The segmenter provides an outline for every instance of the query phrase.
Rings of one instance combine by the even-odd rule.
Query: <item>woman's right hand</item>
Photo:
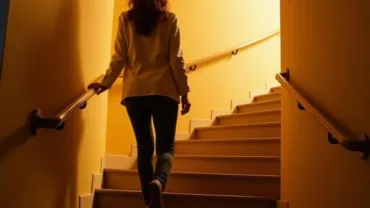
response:
[[[191,106],[191,104],[189,100],[188,95],[185,95],[181,97],[182,109],[181,114],[184,115],[188,113],[189,113]]]
[[[88,89],[95,89],[95,90],[97,94],[98,95],[106,91],[108,88],[100,83],[96,82],[95,83],[91,83],[88,87]]]

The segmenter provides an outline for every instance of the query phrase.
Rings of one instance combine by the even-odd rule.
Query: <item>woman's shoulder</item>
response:
[[[121,12],[118,18],[119,21],[123,23],[123,21],[124,23],[126,19],[127,21],[128,12],[130,11],[124,11],[122,12]]]
[[[173,23],[177,21],[177,15],[175,13],[168,11],[166,13],[167,18],[169,21],[169,22]]]
[[[120,15],[120,18],[126,18],[128,15],[130,11],[131,10],[125,10],[127,11],[122,11]]]

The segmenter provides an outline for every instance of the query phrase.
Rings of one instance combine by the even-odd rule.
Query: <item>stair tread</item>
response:
[[[277,100],[268,101],[254,102],[246,104],[236,106],[239,107],[249,106],[260,105],[269,104],[276,103],[280,103],[281,101],[281,99],[277,99]]]
[[[228,138],[230,139],[226,138],[221,139],[199,139],[201,140],[196,139],[182,140],[175,141],[175,143],[209,143],[216,142],[220,143],[225,142],[229,143],[232,142],[266,142],[277,141],[281,141],[281,138]]]
[[[219,177],[225,177],[244,178],[257,178],[272,179],[276,179],[280,180],[280,176],[278,175],[261,175],[241,174],[236,174],[212,173],[196,172],[198,173],[192,172],[179,172],[173,171],[175,172],[171,172],[171,176],[196,176]],[[113,173],[132,174],[136,174],[138,173],[137,170],[130,170],[110,169],[105,169],[104,171],[106,172]]]
[[[277,109],[273,110],[264,110],[252,112],[246,113],[238,113],[227,115],[217,116],[218,119],[233,117],[241,117],[246,116],[261,115],[265,114],[276,113],[281,112],[281,109]]]
[[[191,196],[196,197],[221,198],[237,198],[241,199],[260,200],[271,200],[275,201],[279,199],[274,197],[252,196],[232,195],[228,195],[208,194],[202,194],[182,193],[177,193],[169,192],[165,192],[162,194],[169,196]],[[123,194],[130,195],[128,194],[137,195],[137,194],[141,195],[141,191],[128,190],[110,189],[96,189],[96,193],[118,194]]]
[[[265,94],[255,96],[255,98],[268,97],[270,96],[281,95],[281,92],[273,92]]]
[[[208,130],[221,129],[238,128],[242,127],[246,128],[251,127],[249,128],[255,127],[270,126],[281,125],[281,122],[262,122],[260,123],[241,124],[237,124],[229,125],[218,126],[200,127],[196,128],[196,130]]]
[[[281,158],[282,157],[274,156],[232,156],[214,155],[177,155],[174,157],[179,158],[185,158],[204,159],[220,159],[220,160],[224,159],[243,160],[280,160]]]
[[[273,86],[275,87],[271,87],[271,89],[282,89],[282,86]]]

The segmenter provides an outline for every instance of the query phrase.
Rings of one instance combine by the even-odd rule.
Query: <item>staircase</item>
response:
[[[211,127],[196,128],[191,139],[187,140],[176,141],[175,159],[164,198],[166,208],[202,208],[206,207],[221,208],[276,208],[276,202],[280,197],[280,138],[281,134],[280,121],[280,108],[281,87],[275,87],[267,94],[256,96],[251,104],[239,105],[231,115],[218,116]],[[105,169],[103,176],[103,189],[95,191],[94,208],[143,208],[144,206],[140,191],[140,185],[137,172],[134,167],[132,170],[123,170]]]

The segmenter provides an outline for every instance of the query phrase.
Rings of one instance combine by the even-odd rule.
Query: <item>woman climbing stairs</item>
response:
[[[280,197],[280,137],[281,133],[280,124],[280,105],[281,87],[274,87],[268,94],[256,96],[252,104],[239,105],[231,115],[218,116],[211,127],[203,127],[195,129],[191,139],[187,140],[176,141],[175,159],[164,198],[166,208],[202,208],[206,207],[221,208],[276,208],[276,202]],[[140,190],[140,183],[134,166],[131,170],[104,169],[102,190],[95,190],[94,208],[144,208]]]

